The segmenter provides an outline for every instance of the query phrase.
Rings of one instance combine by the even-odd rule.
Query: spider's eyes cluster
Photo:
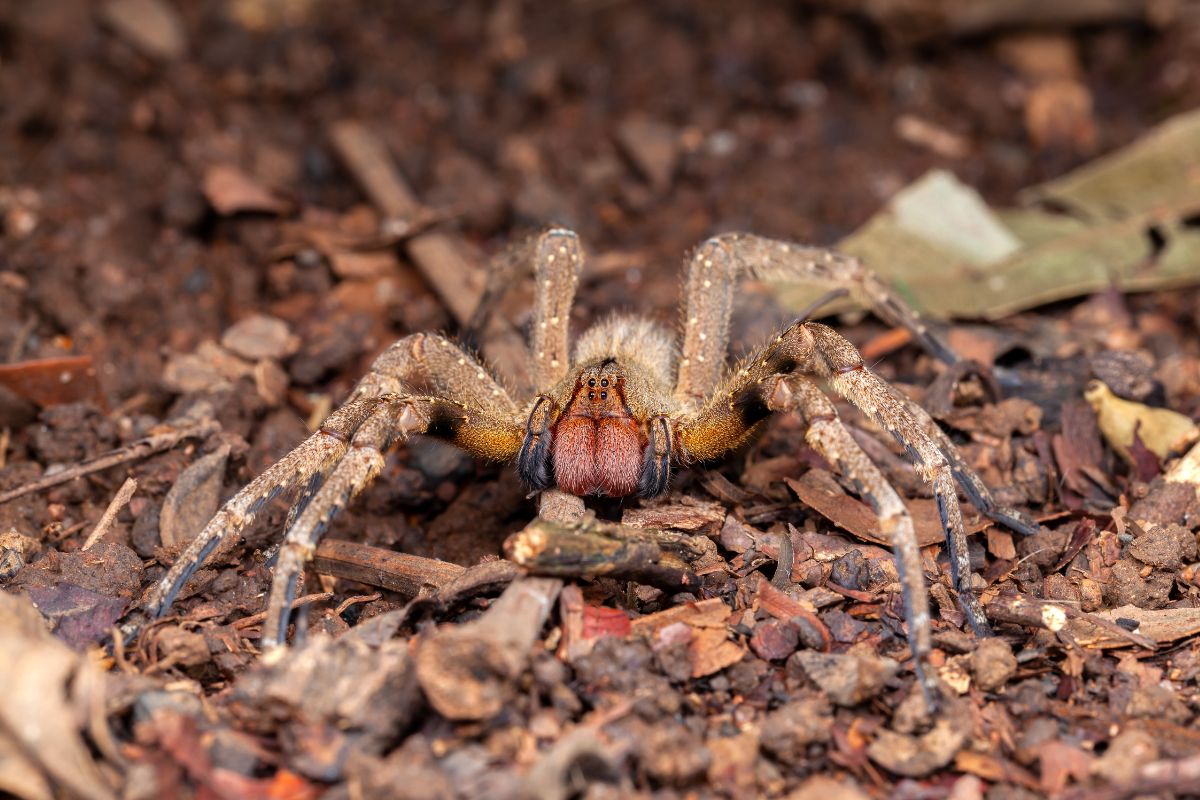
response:
[[[609,385],[609,381],[606,377],[600,380],[600,386],[607,388]],[[592,388],[596,387],[597,382],[595,378],[590,378],[587,385]],[[593,391],[589,391],[588,396],[588,400],[596,400],[596,393]],[[607,391],[600,391],[600,399],[607,399]]]

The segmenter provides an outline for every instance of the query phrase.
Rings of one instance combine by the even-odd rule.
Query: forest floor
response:
[[[982,366],[957,375],[870,315],[828,320],[864,351],[872,369],[931,411],[1000,500],[1036,517],[1041,532],[1020,537],[964,506],[978,591],[998,635],[974,637],[955,601],[933,495],[888,435],[838,400],[846,424],[912,509],[931,587],[935,668],[949,699],[931,719],[915,682],[893,557],[853,485],[806,445],[801,421],[782,414],[729,460],[676,474],[664,499],[592,503],[600,517],[663,533],[679,566],[618,577],[527,578],[503,554],[538,513],[511,466],[482,464],[440,443],[413,442],[392,452],[378,480],[334,520],[305,585],[293,648],[260,652],[272,552],[288,517],[285,498],[201,569],[163,620],[146,619],[144,597],[222,502],[303,440],[392,341],[410,332],[466,330],[491,256],[549,222],[578,230],[588,254],[572,330],[622,308],[674,325],[684,256],[713,232],[737,231],[832,246],[930,169],[947,169],[996,207],[1016,205],[1020,190],[1069,172],[1200,103],[1200,18],[1100,20],[1086,27],[892,33],[885,22],[790,3],[440,3],[14,0],[0,4],[0,495],[31,486],[0,505],[0,789],[23,798],[434,798],[475,797],[1108,798],[1200,795],[1200,568],[1195,465],[1135,442],[1119,454],[1083,391],[1096,378],[1127,400],[1200,418],[1200,290],[1093,293],[988,321],[954,320],[939,327],[955,350]],[[516,280],[477,345],[513,387],[522,383],[512,338],[528,327],[533,281]],[[739,354],[792,318],[768,285],[750,282],[738,296],[730,349]]]

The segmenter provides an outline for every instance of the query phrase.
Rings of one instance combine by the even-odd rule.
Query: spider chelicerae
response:
[[[951,575],[964,616],[978,633],[988,633],[988,622],[974,593],[956,483],[983,514],[1021,533],[1038,529],[1022,512],[1002,507],[929,415],[866,368],[855,346],[827,325],[800,319],[731,367],[727,358],[730,316],[738,280],[746,276],[813,280],[850,290],[888,323],[904,327],[934,355],[951,362],[955,355],[916,313],[856,259],[832,251],[744,234],[721,234],[702,243],[687,261],[679,336],[644,317],[615,315],[586,330],[570,348],[569,319],[584,255],[574,232],[552,228],[526,243],[536,280],[534,316],[528,342],[535,395],[513,398],[481,362],[443,335],[420,333],[401,338],[380,355],[346,400],[311,436],[231,498],[183,552],[151,594],[147,606],[156,616],[165,613],[184,584],[220,543],[240,533],[278,493],[300,489],[277,560],[262,640],[265,647],[283,643],[299,579],[331,517],[380,473],[387,449],[416,433],[445,440],[482,459],[512,462],[530,490],[558,489],[576,495],[655,497],[667,491],[672,470],[716,459],[739,446],[774,412],[796,412],[806,425],[806,442],[853,482],[878,516],[880,533],[892,540],[903,590],[915,671],[927,693],[936,683],[923,665],[932,647],[928,597],[912,519],[892,486],[849,434],[819,384],[826,384],[895,436],[933,490],[948,544]]]

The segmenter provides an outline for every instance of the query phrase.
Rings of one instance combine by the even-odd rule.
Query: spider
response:
[[[416,433],[443,439],[482,459],[514,462],[521,478],[533,492],[554,488],[576,495],[655,497],[667,491],[672,470],[717,459],[745,442],[773,412],[796,412],[806,425],[806,442],[851,480],[878,516],[881,532],[892,540],[904,593],[914,667],[926,690],[935,685],[922,667],[932,647],[928,600],[913,522],[896,492],[851,436],[817,382],[826,383],[896,437],[933,490],[947,539],[952,579],[965,617],[980,635],[988,633],[988,623],[971,588],[971,574],[955,479],[980,512],[1018,532],[1031,533],[1038,527],[1020,512],[1001,507],[930,416],[867,369],[854,346],[828,326],[801,318],[732,367],[726,357],[731,308],[738,279],[743,276],[804,278],[840,286],[859,294],[884,321],[905,327],[936,356],[951,362],[955,354],[859,260],[835,252],[746,234],[721,234],[701,244],[687,260],[680,340],[658,324],[643,317],[615,315],[585,331],[570,350],[568,324],[584,253],[574,232],[552,228],[527,242],[537,284],[529,350],[536,396],[515,400],[479,360],[443,336],[423,332],[402,338],[381,354],[344,403],[306,440],[231,498],[178,558],[147,600],[152,614],[163,615],[185,583],[220,543],[241,533],[277,493],[300,488],[277,559],[262,640],[264,647],[284,643],[298,581],[330,519],[381,472],[386,450]]]

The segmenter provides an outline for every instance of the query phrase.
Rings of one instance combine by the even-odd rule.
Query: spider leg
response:
[[[579,275],[583,264],[583,252],[577,236],[569,230],[555,228],[545,232],[536,238],[533,249],[535,280],[534,314],[530,336],[530,350],[533,361],[534,384],[538,392],[546,392],[566,376],[570,361],[568,332],[570,317]]]
[[[938,333],[930,328],[917,313],[857,258],[831,250],[745,234],[722,234],[705,241],[693,253],[686,267],[682,319],[683,342],[675,393],[679,403],[696,408],[721,377],[729,333],[729,322],[736,283],[742,276],[780,280],[806,280],[847,288],[887,323],[907,329],[926,350],[946,363],[956,363],[960,359]]]
[[[881,531],[891,541],[903,594],[914,672],[932,708],[938,695],[938,684],[926,667],[932,646],[928,591],[925,584],[919,548],[911,516],[895,490],[842,424],[833,405],[817,386],[803,376],[794,374],[769,378],[757,385],[762,400],[769,409],[777,412],[796,411],[806,423],[806,442],[856,485],[860,495],[869,503],[879,520]]]
[[[351,435],[379,403],[373,398],[364,398],[346,404],[330,415],[322,424],[319,430],[243,488],[228,501],[179,555],[168,572],[153,589],[146,606],[153,616],[161,616],[169,609],[178,593],[195,572],[222,542],[237,535],[255,521],[261,511],[271,499],[321,475],[346,452]]]
[[[971,590],[971,575],[966,538],[955,485],[954,471],[945,453],[888,385],[867,369],[853,345],[830,328],[818,323],[796,322],[738,366],[698,412],[677,431],[683,459],[704,460],[715,457],[743,441],[755,425],[771,412],[759,396],[756,384],[774,375],[794,373],[828,379],[833,388],[888,431],[899,441],[933,490],[946,537],[952,577],[965,615],[974,630],[984,635],[990,630],[978,600]]]
[[[286,535],[277,557],[261,643],[264,648],[284,643],[291,609],[304,569],[333,516],[376,477],[384,466],[384,454],[394,440],[427,429],[431,411],[428,400],[413,398],[390,398],[383,401],[359,427],[351,438],[348,451],[314,492],[311,499],[288,526]]]
[[[976,508],[987,517],[1022,535],[1032,535],[1039,532],[1040,525],[1023,511],[997,503],[990,490],[977,473],[965,460],[955,445],[924,408],[893,388],[892,394],[903,403],[910,414],[920,423],[923,430],[938,446],[947,458],[958,483]]]
[[[296,509],[289,514],[289,530],[295,529],[299,540],[312,530],[313,546],[333,514],[375,477],[382,465],[382,453],[392,442],[418,432],[442,438],[484,459],[510,460],[515,456],[525,433],[514,402],[478,361],[446,339],[432,334],[418,334],[399,340],[380,355],[352,393],[350,400],[329,416],[320,429],[230,499],[182,553],[150,595],[146,606],[156,617],[165,613],[182,587],[221,542],[237,535],[255,520],[266,503],[278,494],[304,486]],[[433,396],[415,396],[412,391],[413,385],[431,388]],[[280,553],[280,562],[287,565],[293,557]]]
[[[562,228],[550,228],[515,245],[498,256],[489,270],[484,294],[474,316],[467,326],[467,339],[477,338],[487,326],[487,322],[514,281],[521,277],[532,263],[535,281],[534,313],[529,344],[532,360],[532,378],[535,391],[545,392],[565,376],[570,360],[568,336],[569,321],[579,274],[585,258],[576,233]]]

